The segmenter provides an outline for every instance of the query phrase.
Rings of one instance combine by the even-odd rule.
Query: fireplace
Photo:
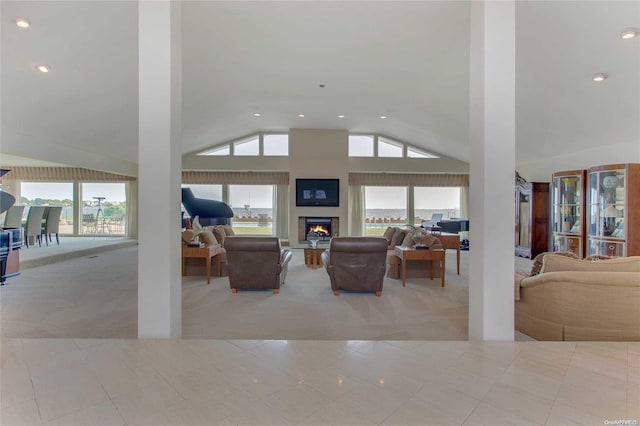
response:
[[[329,241],[333,236],[337,235],[339,228],[339,218],[335,217],[299,217],[299,241],[302,242],[307,241],[309,233],[314,232],[319,237],[319,241]]]

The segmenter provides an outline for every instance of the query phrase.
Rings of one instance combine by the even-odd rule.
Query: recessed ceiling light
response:
[[[253,115],[256,117],[260,117],[262,115],[259,113],[254,113]]]
[[[300,114],[299,113],[298,117],[302,118],[306,116],[304,114]]]
[[[386,116],[382,115],[384,116],[380,116],[380,119],[385,119],[388,117]]]
[[[636,28],[626,28],[626,29],[622,31],[620,35],[622,39],[631,39],[637,37],[640,33],[640,31]]]
[[[30,26],[30,22],[27,20],[23,18],[18,18],[14,21],[17,26],[21,28],[27,28]]]
[[[606,73],[598,73],[594,74],[592,79],[596,82],[601,82],[605,80],[608,77]]]
[[[339,115],[338,118],[345,118],[345,116],[343,115]]]
[[[40,65],[36,66],[36,68],[37,70],[43,73],[47,73],[49,72],[49,68],[47,66],[43,65]]]

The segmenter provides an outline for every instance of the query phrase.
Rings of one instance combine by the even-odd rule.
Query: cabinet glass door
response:
[[[516,245],[522,247],[530,247],[530,240],[529,229],[531,205],[530,204],[530,194],[520,192],[518,199],[518,225]]]
[[[624,237],[624,170],[611,170],[591,173],[589,179],[589,186],[591,203],[589,207],[590,211],[589,235],[596,237],[616,238],[623,239]]]

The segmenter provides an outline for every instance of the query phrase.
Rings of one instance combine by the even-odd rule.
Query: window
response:
[[[274,209],[274,185],[229,185],[229,203],[234,211],[233,228],[235,233],[240,235],[244,234],[253,235],[260,234],[273,235]]]
[[[289,153],[288,138],[288,134],[266,134],[263,138],[263,156],[287,156]]]
[[[112,235],[124,235],[126,228],[126,192],[125,183],[82,183],[82,198],[83,202],[82,219],[83,223],[80,232],[84,234],[103,235],[107,236]]]
[[[407,146],[407,157],[410,158],[439,158],[439,157],[435,155],[419,149],[413,147]]]
[[[374,157],[374,137],[371,135],[349,135],[349,157]]]
[[[386,138],[378,137],[378,157],[403,157],[403,144]]]
[[[259,139],[258,134],[249,138],[235,142],[233,144],[235,156],[259,156]]]
[[[441,219],[448,219],[460,216],[460,187],[414,187],[414,225],[420,226],[423,221],[427,221],[431,218],[433,214],[442,214]]]
[[[369,236],[375,236],[382,235],[388,226],[402,226],[407,224],[407,187],[383,187],[365,186],[365,233]]]
[[[60,218],[59,233],[68,235],[73,234],[74,204],[73,201],[73,183],[69,182],[21,182],[21,195],[19,203],[28,206],[63,206],[62,212]],[[29,209],[25,207],[24,214],[25,220]]]
[[[230,155],[230,145],[227,144],[222,146],[216,147],[198,154],[196,155],[209,156],[226,156]]]

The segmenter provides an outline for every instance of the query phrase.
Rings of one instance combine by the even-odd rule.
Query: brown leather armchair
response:
[[[334,295],[339,296],[339,290],[353,291],[375,292],[376,296],[381,295],[386,267],[385,263],[388,245],[388,241],[382,237],[335,237],[331,241],[329,250],[322,253],[322,259],[330,279]]]
[[[230,236],[225,238],[224,243],[226,254],[227,268],[230,286],[232,293],[236,293],[238,289],[272,289],[274,294],[278,294],[280,286],[284,284],[289,262],[292,256],[291,249],[281,249],[279,239],[275,237],[248,237]]]

